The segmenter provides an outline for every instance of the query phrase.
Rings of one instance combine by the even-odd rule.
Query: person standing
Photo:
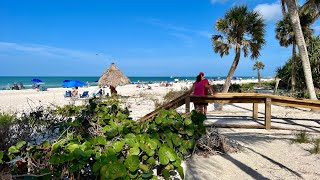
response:
[[[214,91],[211,86],[209,82],[204,76],[204,72],[200,72],[199,75],[201,77],[201,81],[204,83],[205,87],[205,95],[208,95],[209,88],[211,92],[212,95]],[[208,104],[207,102],[204,106],[204,113],[206,116],[207,112],[207,108]]]
[[[193,92],[192,94],[196,96],[205,96],[205,92],[207,88],[208,89],[213,93],[213,92],[209,85],[205,84],[202,80],[200,75],[199,74],[196,78],[196,82],[194,83],[192,88]],[[194,103],[195,109],[197,111],[201,113],[206,115],[205,108],[205,106],[208,104],[206,103]]]

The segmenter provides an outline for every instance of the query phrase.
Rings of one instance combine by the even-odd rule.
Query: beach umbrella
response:
[[[70,87],[68,88],[73,87],[78,87],[87,86],[85,84],[77,80],[71,80],[66,82],[65,82],[61,85],[64,87]]]
[[[131,84],[130,83],[130,81],[128,77],[120,71],[120,69],[113,63],[112,62],[108,69],[104,71],[99,80],[98,83],[99,86],[104,86],[108,84],[114,87],[116,87],[119,85]]]
[[[30,80],[33,82],[38,83],[42,82],[42,80],[34,78],[35,79]]]
[[[71,80],[65,80],[62,82],[66,83],[64,82],[69,82]]]

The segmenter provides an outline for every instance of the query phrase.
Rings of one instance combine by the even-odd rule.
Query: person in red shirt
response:
[[[208,95],[209,88],[208,88],[209,86],[213,95],[214,91],[212,87],[210,85],[209,81],[204,77],[204,73],[202,71],[201,73],[200,71],[199,76],[201,76],[201,80],[205,86],[206,87],[205,90],[205,95]],[[204,113],[206,116],[207,112],[207,109],[208,103],[206,103],[204,107]]]

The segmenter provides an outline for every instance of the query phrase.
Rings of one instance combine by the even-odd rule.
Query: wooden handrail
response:
[[[257,103],[265,103],[265,128],[270,130],[271,126],[271,104],[285,106],[306,108],[315,109],[320,109],[320,100],[300,99],[289,97],[272,95],[268,94],[254,93],[217,93],[213,95],[205,96],[190,96],[191,90],[188,90],[187,92],[173,100],[165,104],[141,118],[137,122],[143,122],[154,117],[159,113],[161,109],[168,109],[180,107],[181,105],[186,104],[186,112],[190,112],[190,102],[207,103],[212,103],[216,102],[221,103],[253,103],[253,117],[255,120],[258,116],[258,107]]]

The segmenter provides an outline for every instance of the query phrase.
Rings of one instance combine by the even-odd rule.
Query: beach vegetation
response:
[[[306,143],[310,142],[310,140],[309,136],[305,130],[302,130],[295,134],[295,138],[291,141],[294,143]]]
[[[171,89],[170,91],[165,94],[163,98],[165,102],[168,102],[175,99],[180,96],[186,93],[189,89],[187,88],[182,88],[179,90],[173,90]]]
[[[320,89],[320,79],[319,75],[320,71],[320,65],[319,67],[320,61],[319,57],[320,53],[319,49],[320,47],[320,36],[316,36],[318,37],[312,37],[309,42],[307,48],[308,46],[308,52],[310,56],[309,58],[312,71],[312,73],[314,85],[317,89]],[[294,93],[299,97],[310,97],[308,90],[306,88],[306,82],[304,76],[304,72],[300,56],[299,55],[295,58],[297,59],[296,64],[295,74],[296,81],[295,86],[296,91],[292,92]],[[279,86],[280,86],[285,89],[289,89],[291,88],[292,68],[292,58],[290,58],[286,63],[286,64],[276,70],[277,75],[281,80]]]
[[[258,60],[257,60],[253,66],[253,70],[257,70],[258,76],[258,80],[259,86],[261,83],[261,77],[260,70],[263,70],[265,66],[263,62]]]
[[[281,0],[283,16],[285,16],[287,12],[288,13],[291,21],[296,43],[298,47],[301,60],[302,67],[304,74],[303,78],[304,77],[306,85],[309,95],[311,99],[317,99],[315,90],[313,82],[312,70],[311,69],[309,56],[307,51],[307,46],[302,29],[301,24],[300,22],[305,20],[300,19],[299,14],[299,10],[296,1],[286,0]],[[312,24],[319,16],[319,11],[318,6],[319,8],[320,3],[319,1],[311,0],[307,0],[303,5],[300,11],[305,12],[309,11],[314,10],[314,12],[311,16],[312,20]]]
[[[228,10],[225,14],[223,18],[219,18],[216,23],[215,26],[217,30],[221,34],[213,35],[212,40],[214,52],[219,54],[222,57],[229,54],[230,49],[234,49],[235,53],[234,61],[231,66],[224,85],[222,92],[224,93],[228,92],[231,82],[231,80],[238,65],[241,56],[241,52],[243,52],[243,56],[246,57],[250,56],[251,59],[257,59],[260,55],[260,51],[265,43],[264,34],[265,36],[265,26],[264,21],[262,15],[258,12],[253,10],[249,10],[247,6],[235,6]],[[219,109],[222,109],[222,106],[220,105]]]
[[[56,121],[55,126],[47,127],[45,130],[52,128],[59,131],[59,135],[47,138],[36,142],[38,143],[30,142],[29,136],[21,137],[16,143],[1,151],[3,164],[0,168],[0,175],[3,170],[10,171],[13,177],[22,176],[28,177],[29,172],[40,177],[50,179],[50,178],[61,179],[65,178],[78,179],[157,179],[157,176],[162,176],[166,179],[169,179],[173,171],[179,173],[182,178],[184,177],[181,162],[192,154],[196,141],[207,131],[203,124],[205,116],[194,111],[189,114],[180,114],[174,110],[161,110],[159,115],[147,121],[140,123],[132,120],[129,116],[129,112],[125,108],[121,108],[118,104],[109,105],[109,103],[98,99],[90,99],[88,104],[82,107],[68,107],[62,111],[59,108],[59,114],[53,115],[64,119],[64,121]],[[41,113],[33,117],[42,119],[46,114]]]
[[[314,140],[313,140],[312,144],[313,142],[313,147],[310,151],[311,153],[316,154],[320,154],[320,138],[318,138]]]
[[[254,88],[256,85],[256,83],[244,83],[240,84],[231,84],[229,88],[229,92],[240,93],[247,93],[254,92]],[[212,86],[215,90],[217,92],[222,92],[223,88],[223,85],[219,84],[213,84]]]

